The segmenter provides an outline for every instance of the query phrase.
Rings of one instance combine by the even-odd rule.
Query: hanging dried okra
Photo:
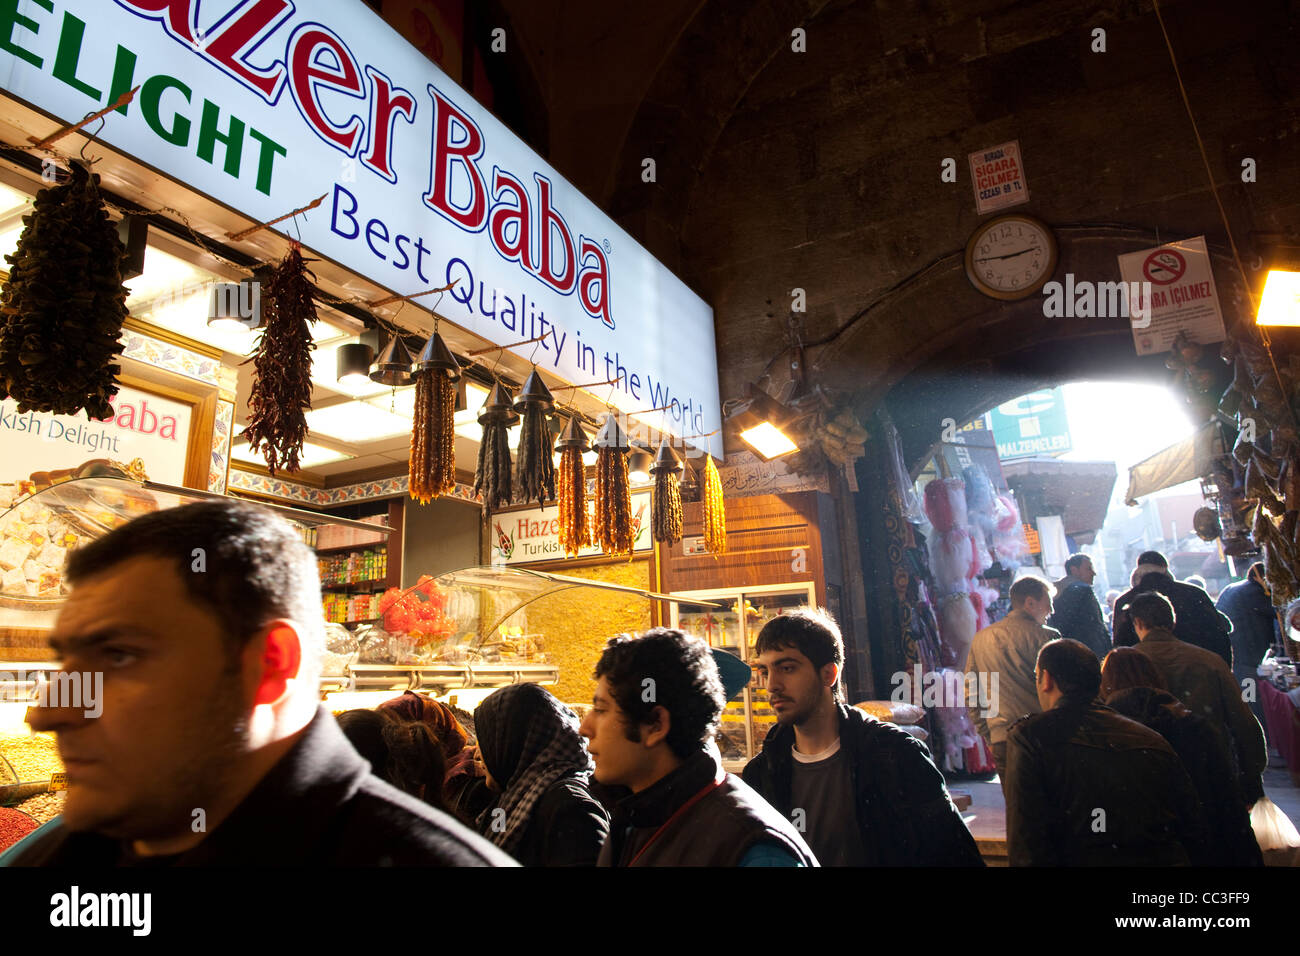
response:
[[[705,455],[705,472],[703,492],[704,532],[705,549],[712,554],[723,554],[726,550],[726,531],[724,502],[720,477],[711,455]]]
[[[683,512],[678,475],[683,468],[666,440],[662,440],[651,471],[654,476],[654,498],[653,519],[655,540],[664,543],[673,543],[681,539],[683,527]]]
[[[456,390],[454,383],[460,376],[459,364],[435,329],[417,360],[416,398],[409,468],[409,494],[423,504],[455,488],[454,425]]]
[[[36,411],[71,415],[84,408],[89,419],[101,420],[113,414],[109,401],[118,391],[116,379],[121,367],[113,361],[121,352],[120,334],[128,311],[125,305],[128,294],[120,274],[125,250],[107,214],[98,186],[99,177],[74,160],[71,182],[39,191],[13,254],[5,257],[12,269],[0,293],[0,389],[17,402],[19,412]]]
[[[595,500],[595,521],[594,538],[606,554],[630,554],[633,549],[634,539],[632,522],[630,481],[626,453],[628,442],[615,414],[609,413],[594,442],[598,452]]]
[[[536,500],[539,506],[555,498],[555,475],[547,413],[553,406],[552,396],[535,367],[526,380],[515,405],[515,410],[521,413],[522,421],[515,477],[515,500],[520,503]]]
[[[299,458],[308,430],[304,413],[312,407],[311,352],[315,347],[311,328],[317,317],[314,301],[313,273],[308,270],[297,242],[293,242],[287,255],[272,271],[261,296],[266,323],[250,361],[254,362],[254,376],[249,403],[249,423],[242,434],[253,452],[262,451],[271,475],[281,468],[291,473],[299,471]]]
[[[583,453],[589,448],[586,436],[575,414],[555,445],[561,456],[557,475],[559,542],[567,556],[574,556],[591,544],[591,531],[587,517],[585,468],[583,462]]]
[[[512,489],[511,455],[508,440],[508,429],[519,420],[513,410],[513,401],[509,389],[498,382],[493,387],[478,417],[482,431],[473,492],[482,495],[484,511],[494,511],[512,503]]]

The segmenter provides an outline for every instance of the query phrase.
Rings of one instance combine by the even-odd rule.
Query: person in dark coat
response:
[[[578,732],[578,717],[538,684],[524,683],[503,688],[486,697],[474,713],[480,757],[486,770],[488,788],[498,796],[478,817],[478,831],[526,866],[594,866],[608,832],[608,816],[601,803],[589,793],[588,782],[594,765]]]
[[[1164,687],[1159,670],[1147,657],[1134,648],[1116,648],[1103,660],[1100,696],[1109,708],[1156,731],[1170,743],[1188,772],[1204,810],[1210,837],[1205,855],[1194,863],[1211,866],[1263,866],[1263,859],[1250,822],[1249,809],[1236,778],[1231,753],[1220,731],[1210,722],[1192,713]]]
[[[757,668],[768,689],[779,722],[765,737],[762,751],[746,765],[742,778],[787,818],[801,819],[808,842],[824,866],[984,866],[977,847],[925,745],[899,729],[843,704],[839,677],[843,664],[843,642],[837,625],[827,613],[803,608],[771,619],[761,630],[756,642]]]
[[[1065,563],[1066,577],[1057,584],[1057,596],[1053,603],[1053,613],[1045,624],[1060,632],[1061,636],[1079,641],[1089,647],[1100,658],[1111,648],[1110,637],[1105,624],[1100,604],[1092,587],[1096,574],[1090,557],[1081,552],[1070,556]]]
[[[1098,658],[1081,643],[1061,638],[1042,646],[1037,662],[1037,687],[1043,712],[1019,720],[1008,733],[1008,781],[1005,789],[1008,857],[1011,866],[1185,866],[1203,857],[1207,835],[1204,814],[1188,774],[1170,744],[1157,733],[1103,706],[1097,699],[1101,679]]]
[[[1169,572],[1167,561],[1159,552],[1149,551],[1141,555],[1134,575],[1137,584],[1116,601],[1112,630],[1114,647],[1136,646],[1138,638],[1125,607],[1141,592],[1155,591],[1166,596],[1174,608],[1177,624],[1173,634],[1181,640],[1219,655],[1231,668],[1233,664],[1232,644],[1229,635],[1233,628],[1232,621],[1215,607],[1205,590],[1173,579]]]
[[[1233,653],[1232,665],[1234,677],[1243,688],[1258,680],[1258,666],[1271,646],[1281,641],[1278,621],[1264,574],[1263,562],[1257,562],[1250,567],[1246,580],[1224,587],[1216,604],[1217,609],[1232,621],[1233,629],[1230,636]],[[1247,701],[1259,722],[1267,729],[1259,693],[1247,694]]]
[[[399,789],[445,812],[450,812],[443,798],[443,785],[446,772],[446,763],[443,749],[427,725],[421,721],[405,720],[392,710],[354,709],[338,714],[336,720],[351,744],[369,763],[374,774]]]

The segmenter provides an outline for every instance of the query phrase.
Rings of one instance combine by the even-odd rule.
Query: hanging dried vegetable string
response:
[[[678,474],[682,468],[671,448],[666,441],[662,441],[652,471],[654,475],[654,503],[653,512],[654,536],[656,541],[671,544],[681,539],[683,528],[683,511]]]
[[[435,329],[417,360],[416,394],[409,468],[409,494],[423,504],[454,489],[456,483],[454,448],[454,421],[456,398],[455,381],[461,376],[460,367],[437,330],[437,320],[435,315]]]
[[[589,447],[576,415],[570,419],[565,431],[556,445],[561,457],[557,478],[558,500],[559,542],[567,557],[577,555],[581,548],[589,546],[592,542],[586,507],[586,485],[583,453]]]
[[[704,541],[706,550],[713,554],[723,554],[726,550],[725,508],[720,477],[711,455],[706,455],[703,495],[704,529]]]
[[[254,377],[249,403],[249,423],[242,434],[253,452],[262,450],[271,475],[281,468],[291,473],[298,471],[300,454],[307,434],[305,411],[311,408],[311,352],[315,347],[310,328],[317,318],[314,298],[313,274],[308,270],[297,242],[293,242],[288,253],[272,272],[262,291],[265,326],[250,360],[254,362]]]
[[[555,475],[550,436],[546,413],[553,405],[552,396],[535,368],[528,377],[515,404],[515,409],[522,414],[522,421],[515,477],[515,500],[520,503],[536,500],[539,506],[555,498]]]
[[[595,538],[606,554],[631,554],[634,542],[631,511],[630,480],[625,452],[626,440],[615,416],[609,413],[597,439],[598,456],[596,481]]]
[[[128,311],[125,304],[129,292],[122,283],[121,268],[125,252],[114,225],[110,222],[98,187],[99,177],[74,160],[71,182],[39,191],[13,254],[5,257],[12,267],[0,295],[3,327],[0,331],[0,388],[17,402],[20,414],[30,410],[71,415],[84,408],[89,419],[100,420],[113,415],[109,401],[117,392],[116,378],[121,368],[113,361],[121,352],[120,334]]]
[[[493,387],[478,418],[482,432],[473,490],[475,494],[482,494],[484,511],[493,511],[510,504],[512,499],[512,479],[510,451],[508,441],[508,428],[518,420],[513,411],[513,404],[509,389],[497,382]]]

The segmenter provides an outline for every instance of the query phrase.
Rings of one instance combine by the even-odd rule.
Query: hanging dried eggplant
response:
[[[89,419],[100,420],[113,415],[109,401],[117,392],[116,378],[121,368],[113,361],[121,352],[120,334],[128,313],[121,271],[125,250],[107,213],[98,187],[99,177],[74,160],[71,182],[39,191],[13,254],[5,257],[12,267],[0,295],[3,327],[0,331],[0,388],[17,402],[19,412],[36,411],[71,415],[84,408]]]
[[[292,473],[298,472],[300,455],[308,430],[304,412],[311,409],[312,387],[311,377],[312,366],[311,353],[315,346],[311,328],[317,317],[314,299],[313,274],[306,267],[299,243],[293,242],[288,253],[271,273],[262,291],[265,326],[250,359],[254,364],[254,377],[249,403],[249,423],[242,434],[253,452],[261,450],[272,475],[280,468]]]
[[[484,512],[493,511],[509,505],[512,500],[512,477],[508,430],[519,420],[513,410],[513,400],[508,388],[497,382],[493,387],[478,417],[482,431],[473,492],[482,496]]]
[[[417,361],[416,395],[409,467],[409,494],[423,504],[454,489],[456,483],[454,449],[454,422],[456,395],[455,381],[460,377],[460,366],[435,329]]]
[[[591,530],[589,526],[586,504],[586,485],[583,455],[589,445],[576,415],[570,420],[555,447],[561,453],[557,479],[558,499],[559,542],[567,557],[576,556],[583,547],[591,546]]]
[[[654,535],[656,541],[672,544],[681,539],[683,528],[683,512],[678,475],[683,468],[665,439],[661,444],[651,471],[654,476],[654,498],[653,513]]]
[[[535,367],[528,377],[515,404],[515,410],[521,414],[522,421],[515,477],[515,494],[517,502],[522,503],[536,500],[539,506],[555,498],[555,475],[547,413],[553,406],[552,396]]]
[[[595,540],[606,554],[631,554],[634,540],[632,522],[630,480],[626,455],[628,440],[613,413],[607,415],[595,443],[598,450],[595,503]]]
[[[711,455],[706,455],[703,495],[704,527],[704,541],[706,550],[713,554],[723,554],[726,550],[725,508],[720,477]]]

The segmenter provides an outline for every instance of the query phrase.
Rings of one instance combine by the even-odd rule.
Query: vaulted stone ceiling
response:
[[[530,67],[547,110],[549,142],[536,144],[558,168],[707,299],[715,308],[723,398],[759,378],[784,346],[791,289],[805,289],[808,309],[800,318],[815,380],[851,391],[864,412],[886,397],[896,416],[923,431],[937,432],[937,416],[976,413],[1023,382],[1102,374],[1160,374],[1158,362],[1136,362],[1123,319],[1044,320],[1039,297],[1009,305],[980,295],[965,278],[961,252],[978,223],[966,154],[1012,139],[1020,141],[1032,201],[1017,207],[1053,225],[1062,249],[1056,273],[1117,280],[1116,254],[1204,233],[1212,244],[1225,312],[1244,314],[1243,290],[1150,0],[753,0],[664,0],[655,4],[611,4],[598,0],[504,0],[499,10]],[[1162,0],[1161,7],[1217,185],[1253,284],[1273,242],[1300,244],[1300,10],[1288,0]],[[958,182],[941,182],[941,162],[956,159]],[[1257,182],[1241,182],[1244,158],[1256,160]],[[806,30],[806,53],[790,49],[793,29]],[[1094,28],[1105,29],[1106,52],[1092,51]],[[645,158],[655,159],[656,182],[641,180]]]

